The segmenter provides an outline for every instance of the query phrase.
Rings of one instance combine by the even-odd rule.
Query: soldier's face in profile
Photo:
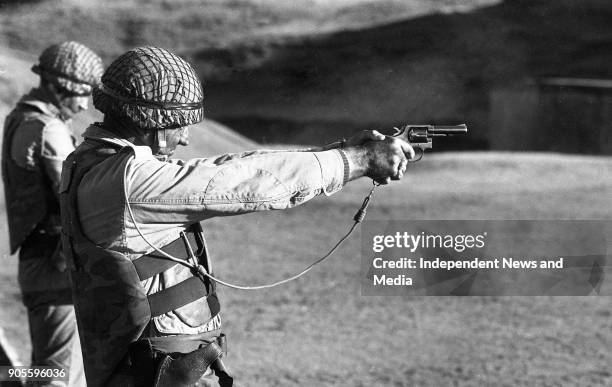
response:
[[[66,119],[70,119],[76,114],[84,110],[87,110],[89,101],[89,96],[75,95],[77,96],[68,96],[63,98],[60,103],[60,109],[62,116]]]

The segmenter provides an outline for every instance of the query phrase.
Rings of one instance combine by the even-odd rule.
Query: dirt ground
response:
[[[264,291],[248,292],[220,288],[224,320],[229,340],[229,362],[243,386],[604,386],[612,384],[612,314],[608,297],[365,297],[360,293],[360,241],[357,233],[330,259],[303,278],[279,288]],[[368,219],[612,219],[610,202],[612,158],[537,154],[484,153],[449,153],[427,155],[425,160],[412,167],[405,181],[378,189],[369,211]],[[294,210],[204,221],[218,276],[237,283],[259,284],[282,278],[297,271],[329,249],[346,230],[370,183],[363,179],[328,199],[318,199]],[[0,324],[24,361],[29,357],[26,323],[15,280],[16,258],[3,256],[0,277]],[[0,223],[0,236],[5,247],[5,222]]]

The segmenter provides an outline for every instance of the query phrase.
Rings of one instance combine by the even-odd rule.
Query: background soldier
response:
[[[373,132],[363,132],[348,141],[343,149],[322,148],[315,151],[255,151],[187,161],[167,160],[177,146],[187,144],[188,126],[203,120],[203,93],[200,81],[192,67],[182,59],[163,49],[143,47],[128,52],[116,59],[105,72],[100,86],[94,90],[94,106],[104,113],[104,121],[90,126],[83,135],[85,140],[65,162],[62,178],[61,199],[65,251],[72,255],[75,304],[82,342],[86,375],[90,387],[106,384],[115,385],[130,379],[137,385],[187,386],[206,379],[213,368],[221,385],[231,385],[232,380],[219,360],[222,352],[220,308],[213,283],[189,266],[209,270],[199,222],[210,217],[293,207],[321,194],[331,195],[349,181],[365,175],[384,183],[403,177],[407,159],[415,154],[408,143]],[[178,263],[167,258],[164,254],[180,258]]]
[[[19,281],[24,304],[27,308],[32,346],[32,364],[62,367],[70,374],[72,385],[84,385],[81,356],[65,261],[60,250],[60,226],[58,193],[62,162],[75,146],[75,140],[67,124],[73,115],[87,108],[89,95],[103,72],[102,61],[93,51],[78,42],[66,42],[49,47],[45,50],[32,70],[40,76],[40,84],[21,99],[5,121],[3,138],[2,165],[10,238],[10,252],[15,253],[20,246]]]

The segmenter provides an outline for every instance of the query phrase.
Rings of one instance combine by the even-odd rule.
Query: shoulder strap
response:
[[[79,263],[74,251],[72,240],[87,240],[87,238],[82,232],[82,228],[79,222],[77,189],[80,182],[90,169],[105,159],[117,153],[119,149],[101,143],[98,147],[93,148],[94,155],[85,162],[84,152],[77,150],[69,155],[63,164],[62,175],[60,186],[60,206],[62,211],[66,213],[61,216],[63,240],[63,250],[68,259],[68,263],[72,269],[80,267]],[[86,162],[87,164],[77,170],[77,164],[81,164]]]

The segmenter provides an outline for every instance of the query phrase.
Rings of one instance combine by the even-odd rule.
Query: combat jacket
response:
[[[10,250],[13,254],[36,227],[42,227],[44,232],[59,235],[59,214],[58,191],[61,174],[62,161],[75,149],[75,142],[71,131],[60,117],[60,112],[48,99],[40,89],[34,89],[19,101],[16,107],[7,117],[5,121],[3,137],[2,168],[10,238]]]
[[[89,126],[83,135],[84,141],[76,151],[93,149],[104,143],[118,148],[131,146],[136,152],[120,152],[94,166],[82,177],[77,190],[79,222],[86,237],[101,248],[118,252],[133,261],[142,256],[153,252],[153,248],[139,235],[126,206],[125,193],[141,231],[152,244],[161,247],[179,238],[182,231],[192,224],[212,217],[243,214],[248,212],[289,208],[300,204],[320,194],[329,195],[341,189],[344,183],[344,166],[341,154],[336,150],[318,152],[256,151],[183,161],[175,160],[164,162],[153,157],[149,147],[137,147],[99,126]],[[211,316],[204,294],[202,298],[153,319],[151,335],[199,334],[220,328],[219,316]],[[148,296],[183,281],[192,276],[188,268],[177,265],[160,274],[141,282]]]

